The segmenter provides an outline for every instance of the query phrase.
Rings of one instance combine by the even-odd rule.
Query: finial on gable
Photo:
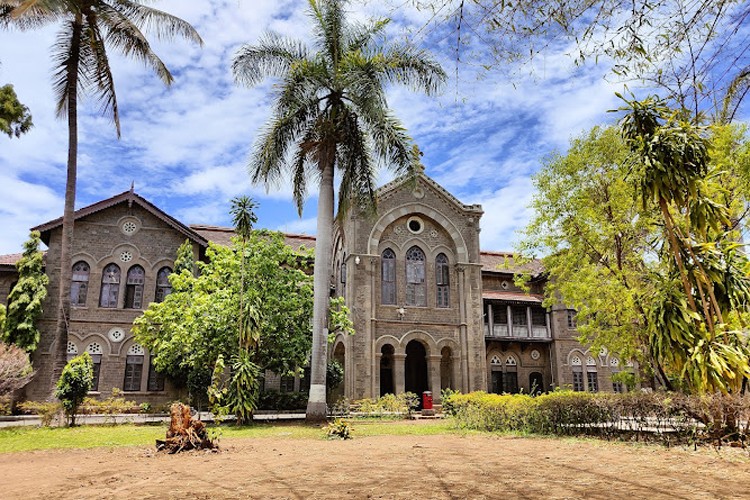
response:
[[[132,208],[133,199],[132,195],[134,194],[134,180],[132,180],[131,183],[130,191],[130,195],[131,195],[128,200],[128,208]]]

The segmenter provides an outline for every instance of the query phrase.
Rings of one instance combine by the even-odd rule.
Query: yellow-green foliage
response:
[[[507,432],[525,432],[564,435],[584,434],[611,437],[626,435],[647,436],[652,439],[668,439],[695,436],[697,430],[706,437],[714,439],[731,436],[742,441],[750,437],[750,396],[717,394],[699,396],[659,392],[647,393],[636,391],[624,394],[579,392],[560,390],[538,396],[522,394],[508,395],[489,394],[482,392],[450,394],[443,402],[444,408],[449,408],[458,426],[465,429]]]

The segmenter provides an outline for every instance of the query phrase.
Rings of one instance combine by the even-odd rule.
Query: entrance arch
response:
[[[339,342],[335,347],[333,353],[333,360],[339,364],[344,371],[344,375],[340,384],[332,389],[330,395],[332,401],[336,401],[345,395],[346,380],[345,347],[343,342]]]
[[[380,371],[380,396],[387,394],[395,394],[394,375],[394,348],[391,344],[386,344],[381,347]]]
[[[406,345],[405,374],[405,391],[414,393],[418,395],[420,400],[423,392],[429,390],[427,362],[427,353],[424,345],[419,340],[412,340]]]
[[[544,390],[544,383],[543,374],[539,372],[532,372],[529,376],[529,392],[534,395],[541,394]]]
[[[446,346],[442,348],[441,353],[440,375],[441,385],[441,389],[445,389],[447,388],[454,389],[452,357],[452,352],[451,348]]]

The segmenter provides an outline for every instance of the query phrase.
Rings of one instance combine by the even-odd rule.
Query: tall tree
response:
[[[12,85],[8,84],[0,87],[0,132],[7,134],[9,138],[18,137],[22,134],[28,132],[33,125],[31,116],[28,108],[19,101]]]
[[[24,251],[22,256],[16,264],[19,278],[8,297],[7,315],[4,329],[0,332],[3,342],[14,344],[28,352],[33,352],[39,343],[40,335],[36,322],[43,312],[42,307],[44,301],[47,296],[47,287],[49,279],[44,270],[43,255],[39,248],[41,242],[39,231],[32,231],[29,238],[24,244]]]
[[[67,330],[70,306],[70,291],[72,271],[70,259],[72,254],[78,153],[78,97],[89,93],[101,104],[103,112],[111,116],[119,139],[120,133],[119,109],[110,62],[110,49],[141,61],[152,68],[159,78],[168,86],[174,79],[164,63],[153,51],[143,31],[153,31],[157,38],[171,39],[180,36],[202,45],[201,37],[190,24],[176,17],[145,5],[143,0],[0,0],[0,20],[26,30],[57,22],[61,25],[52,53],[55,69],[53,85],[56,96],[58,117],[68,119],[68,146],[67,171],[60,252],[59,293],[53,370],[51,375],[53,383],[58,380],[66,363]]]
[[[671,99],[675,106],[688,108],[695,114],[702,110],[714,115],[715,121],[730,122],[750,88],[750,55],[746,49],[747,22],[750,17],[750,4],[741,0],[630,0],[518,0],[510,1],[488,0],[412,0],[412,4],[431,12],[431,23],[454,32],[456,61],[481,61],[485,67],[493,66],[498,70],[518,69],[517,63],[527,63],[524,68],[534,68],[533,60],[540,56],[570,53],[578,65],[592,59],[611,66],[612,73],[624,80],[639,80],[658,88]]]
[[[347,0],[309,0],[309,11],[314,31],[313,51],[298,41],[267,33],[257,44],[243,46],[235,56],[232,67],[235,78],[239,83],[252,86],[269,76],[279,78],[272,118],[258,140],[250,166],[253,182],[277,183],[286,172],[292,176],[295,203],[301,215],[309,179],[318,181],[317,233],[315,252],[313,334],[310,396],[307,411],[308,420],[324,419],[326,415],[327,310],[329,305],[333,221],[334,217],[334,174],[337,170],[341,176],[338,205],[340,214],[353,203],[361,207],[372,207],[374,200],[375,159],[382,160],[399,174],[412,171],[418,162],[418,154],[404,128],[389,110],[385,94],[385,85],[393,83],[404,84],[431,95],[438,91],[445,78],[443,69],[424,52],[406,44],[386,44],[383,39],[388,20],[378,20],[363,24],[347,21],[344,8]]]

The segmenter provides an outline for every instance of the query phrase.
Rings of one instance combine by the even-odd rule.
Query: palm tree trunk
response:
[[[77,112],[77,93],[78,71],[80,56],[80,37],[82,29],[82,20],[79,13],[73,24],[71,50],[71,63],[68,67],[67,74],[67,116],[69,132],[69,143],[66,184],[61,240],[58,307],[52,370],[50,388],[53,393],[67,360],[68,325],[70,306],[70,294],[72,273],[71,260],[73,241],[75,199],[76,195],[78,135]]]
[[[313,339],[311,361],[311,382],[306,417],[307,421],[320,421],[326,419],[326,379],[327,357],[327,315],[330,299],[330,285],[332,241],[334,202],[334,187],[333,156],[325,160],[321,173],[318,204],[317,221],[317,229],[314,264],[314,298],[313,321]]]

